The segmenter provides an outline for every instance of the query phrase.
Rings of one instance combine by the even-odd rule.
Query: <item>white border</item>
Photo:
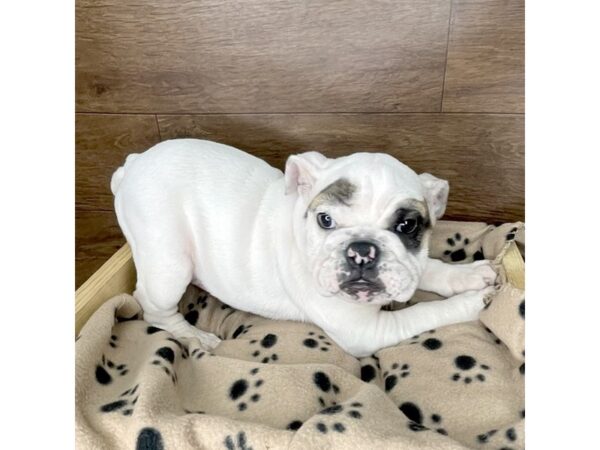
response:
[[[2,54],[0,124],[2,131],[0,172],[0,187],[2,194],[1,247],[2,275],[2,353],[2,408],[5,413],[1,440],[3,448],[74,448],[74,121],[74,3],[49,1],[25,2],[3,2],[0,13],[0,50]]]
[[[600,339],[597,332],[600,321],[599,293],[596,284],[600,279],[600,253],[598,232],[600,203],[598,160],[600,147],[598,143],[600,71],[598,66],[600,41],[597,3],[578,1],[528,1],[526,13],[526,200],[527,244],[526,415],[526,443],[530,449],[587,449],[597,447]]]

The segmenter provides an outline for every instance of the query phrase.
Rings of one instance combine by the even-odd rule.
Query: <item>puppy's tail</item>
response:
[[[125,174],[125,170],[129,164],[131,164],[140,154],[134,153],[129,155],[128,155],[126,159],[125,164],[117,169],[112,176],[110,185],[113,195],[116,195],[119,187]]]

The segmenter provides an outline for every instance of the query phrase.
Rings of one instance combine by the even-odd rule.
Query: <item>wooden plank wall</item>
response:
[[[220,141],[242,148],[281,168],[288,154],[315,149],[334,156],[360,150],[389,152],[418,171],[429,171],[450,181],[451,193],[446,218],[494,222],[524,220],[524,0],[380,0],[368,2],[357,0],[249,0],[241,3],[228,0],[76,0],[76,282],[78,286],[125,242],[114,217],[109,179],[128,153],[143,150],[161,140],[179,137],[198,137]]]

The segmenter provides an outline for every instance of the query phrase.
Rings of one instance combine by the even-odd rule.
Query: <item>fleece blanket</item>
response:
[[[484,258],[496,261],[501,284],[477,321],[433,329],[360,360],[343,352],[323,331],[311,324],[270,320],[233,309],[191,285],[179,303],[187,321],[224,339],[213,352],[204,351],[195,340],[175,339],[169,333],[143,322],[140,307],[131,295],[121,294],[107,301],[86,323],[76,341],[76,439],[78,448],[103,449],[310,449],[338,448],[343,449],[524,449],[524,325],[525,309],[524,292],[507,283],[499,263],[510,241],[516,240],[524,250],[524,227],[522,223],[493,225],[442,221],[435,226],[430,256],[458,264]],[[436,298],[433,294],[417,292],[411,303]]]

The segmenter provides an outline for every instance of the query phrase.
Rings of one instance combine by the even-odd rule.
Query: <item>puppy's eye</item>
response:
[[[336,223],[332,217],[326,213],[318,213],[317,216],[317,221],[320,227],[324,229],[331,229],[335,228],[336,224]]]
[[[417,220],[413,219],[405,219],[397,225],[396,229],[399,233],[408,234],[413,233],[417,228],[418,224]]]

